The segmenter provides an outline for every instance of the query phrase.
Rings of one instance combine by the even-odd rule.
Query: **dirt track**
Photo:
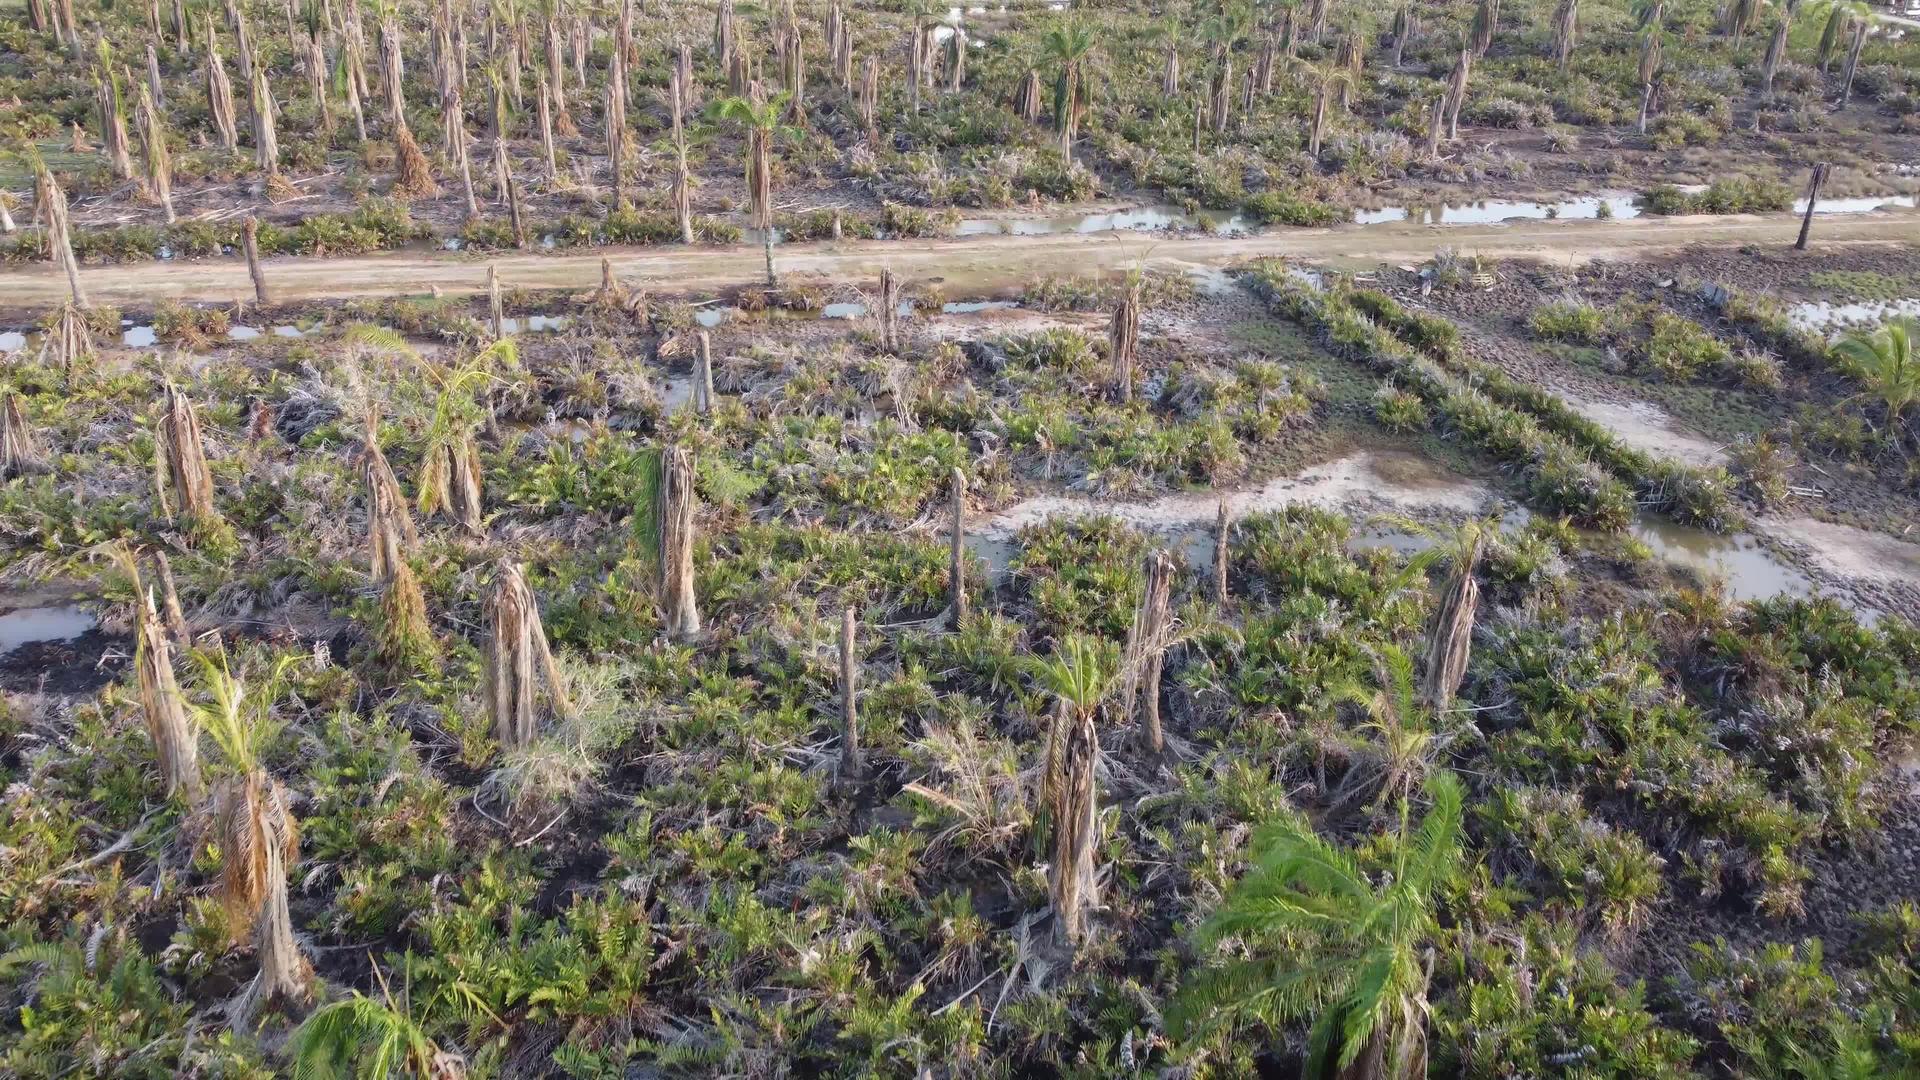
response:
[[[1034,236],[982,236],[920,242],[892,240],[787,245],[776,249],[778,272],[837,283],[871,281],[885,264],[915,281],[943,283],[951,296],[1015,286],[1045,274],[1075,275],[1108,269],[1224,267],[1255,256],[1284,255],[1321,263],[1371,264],[1425,260],[1440,246],[1495,257],[1583,261],[1671,251],[1695,245],[1791,245],[1800,222],[1794,215],[1742,215],[1450,226],[1375,225],[1312,230],[1282,228],[1254,236],[1178,238],[1148,233],[1057,234]],[[495,264],[506,287],[583,290],[598,285],[603,254],[624,283],[666,294],[706,292],[761,280],[763,253],[756,247],[694,248],[663,246],[543,254],[435,255],[404,253],[348,258],[291,257],[267,261],[267,274],[276,302],[427,293],[469,293],[484,290],[486,264]],[[251,283],[242,260],[224,259],[201,262],[158,262],[86,268],[82,282],[93,300],[138,308],[166,298],[213,303],[252,297]],[[1814,248],[1920,242],[1920,213],[1876,213],[1820,217],[1814,224]],[[32,314],[65,299],[65,277],[44,264],[0,274],[0,312]]]

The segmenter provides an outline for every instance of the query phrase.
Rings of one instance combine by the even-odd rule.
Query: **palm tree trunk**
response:
[[[161,608],[167,630],[173,644],[182,649],[190,648],[193,640],[184,612],[168,555],[163,551],[155,551],[153,557],[155,573],[161,584]]]
[[[1164,51],[1162,82],[1162,96],[1170,100],[1178,96],[1180,77],[1180,61],[1177,43],[1169,39]]]
[[[1145,558],[1143,595],[1134,615],[1124,653],[1125,675],[1122,694],[1122,716],[1132,717],[1136,702],[1141,706],[1140,748],[1145,754],[1156,755],[1164,753],[1165,745],[1159,709],[1159,699],[1163,659],[1171,629],[1170,592],[1174,567],[1172,558],[1163,551],[1151,551]]]
[[[899,316],[900,289],[898,280],[891,268],[882,267],[880,279],[878,306],[882,350],[888,353],[896,353],[900,347],[898,326]]]
[[[218,522],[218,515],[214,502],[212,478],[205,459],[201,429],[194,405],[178,388],[169,383],[166,388],[162,416],[156,431],[159,463],[178,508],[194,523]]]
[[[1443,94],[1434,98],[1427,135],[1426,158],[1431,161],[1438,160],[1440,143],[1445,131],[1446,121],[1446,107],[1449,95]]]
[[[121,180],[133,180],[136,175],[132,161],[131,146],[124,113],[120,101],[117,80],[111,71],[104,71],[95,78],[96,103],[103,135],[102,149],[117,178]]]
[[[675,446],[663,450],[659,525],[658,529],[661,570],[660,582],[665,631],[674,640],[685,641],[697,637],[702,629],[695,593],[693,561],[696,499],[694,488],[694,465],[691,453],[685,447]]]
[[[86,294],[81,284],[78,263],[72,246],[69,213],[66,194],[43,164],[38,171],[36,205],[44,209],[52,259],[63,267],[69,282],[73,303],[82,309],[89,306]]]
[[[190,805],[199,801],[204,789],[198,764],[196,739],[173,671],[170,641],[159,616],[152,589],[140,589],[136,573],[136,664],[142,709],[148,731],[155,748],[157,764],[167,796],[179,793]]]
[[[713,365],[710,335],[704,330],[697,333],[697,345],[690,397],[693,410],[700,416],[710,415],[714,405],[714,392],[712,374]]]
[[[1227,505],[1223,499],[1218,506],[1213,558],[1214,568],[1214,587],[1216,604],[1223,609],[1229,604],[1228,574],[1230,549],[1230,520]]]
[[[543,627],[537,602],[518,565],[507,560],[501,564],[488,607],[489,629],[485,660],[488,676],[484,694],[496,737],[503,749],[523,749],[531,744],[537,732],[538,704],[543,680],[551,709],[563,716],[573,713]]]
[[[1141,310],[1138,285],[1131,286],[1114,311],[1110,321],[1109,334],[1110,355],[1112,359],[1116,398],[1123,402],[1131,401],[1133,394],[1133,376],[1140,331]]]
[[[275,116],[275,107],[265,70],[257,68],[254,79],[252,98],[256,164],[269,178],[269,189],[273,187],[272,180],[280,175]]]
[[[554,91],[546,73],[540,72],[537,79],[537,114],[542,142],[542,149],[546,178],[550,183],[558,179],[557,152],[554,141],[552,115],[550,97]]]
[[[1469,82],[1473,55],[1471,51],[1463,50],[1458,58],[1450,79],[1448,95],[1448,141],[1458,140],[1458,122]]]
[[[1315,160],[1319,158],[1326,118],[1328,110],[1329,82],[1323,81],[1316,98],[1310,133],[1309,156]]]
[[[864,759],[860,745],[857,715],[857,681],[859,668],[856,653],[857,618],[855,609],[850,605],[844,610],[840,639],[840,664],[842,745],[838,763],[836,781],[842,788],[857,784],[864,771]]]
[[[1213,132],[1216,136],[1225,134],[1229,123],[1231,107],[1230,93],[1232,78],[1232,62],[1230,54],[1225,54],[1222,58],[1215,77],[1210,108],[1210,116]]]
[[[1423,698],[1437,714],[1448,708],[1464,678],[1470,655],[1471,637],[1480,592],[1473,572],[1480,553],[1480,542],[1476,539],[1453,568],[1429,629],[1427,638]]]
[[[1642,100],[1638,124],[1638,133],[1642,135],[1646,134],[1650,112],[1655,90],[1655,84],[1651,81],[1647,81],[1643,87]]]
[[[623,83],[624,65],[616,60],[605,94],[605,114],[610,180],[614,198],[613,203],[615,210],[626,205],[625,182],[625,92]]]
[[[1097,796],[1095,778],[1098,748],[1093,711],[1063,710],[1056,728],[1058,779],[1052,806],[1054,840],[1049,868],[1050,900],[1062,933],[1070,944],[1077,946],[1087,935],[1087,912],[1098,901],[1093,852],[1096,835]]]
[[[1554,43],[1557,69],[1562,76],[1567,72],[1575,45],[1578,15],[1578,0],[1561,0],[1554,17]]]
[[[136,123],[143,149],[148,182],[155,197],[162,207],[165,221],[171,226],[177,219],[171,193],[171,160],[164,127],[156,104],[148,88],[143,86],[136,109]]]
[[[1775,29],[1763,59],[1762,72],[1763,92],[1768,95],[1772,94],[1779,67],[1785,55],[1791,19],[1790,15],[1783,15],[1777,20]]]
[[[858,104],[859,114],[869,142],[875,144],[878,140],[877,123],[878,69],[877,58],[870,55],[863,61],[862,76]]]
[[[39,449],[20,403],[19,394],[7,389],[0,397],[0,480],[49,472],[50,466]]]
[[[957,465],[951,470],[950,493],[951,517],[949,586],[950,598],[949,611],[951,628],[958,632],[964,625],[968,612],[968,600],[965,584],[965,571],[964,526],[967,485],[964,473]]]
[[[1866,19],[1856,19],[1853,36],[1844,71],[1843,88],[1840,105],[1843,108],[1849,104],[1860,57],[1866,40],[1868,25]]]
[[[1829,172],[1830,166],[1825,162],[1815,163],[1811,173],[1807,199],[1807,205],[1800,230],[1795,245],[1795,250],[1806,250],[1809,242],[1811,226],[1816,209],[1820,189]]]
[[[146,46],[146,64],[147,84],[154,102],[158,106],[164,106],[164,95],[156,47],[157,33],[154,39],[149,41]]]
[[[258,219],[251,214],[243,221],[242,228],[243,249],[256,296],[256,304],[263,308],[271,304],[271,296],[260,258],[258,243]]]
[[[257,916],[255,945],[259,968],[255,979],[236,1004],[232,1013],[238,1024],[244,1024],[262,1005],[276,998],[302,1003],[309,999],[313,970],[293,938],[287,891],[287,860],[297,854],[298,836],[282,791],[262,774],[249,781],[270,786],[271,792],[264,797],[259,826],[266,890]]]
[[[238,137],[231,83],[226,73],[216,44],[211,37],[211,24],[209,23],[209,45],[206,69],[209,101],[209,115],[222,148],[230,152],[237,149]]]

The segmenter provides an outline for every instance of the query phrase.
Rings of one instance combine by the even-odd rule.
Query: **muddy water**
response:
[[[1838,330],[1852,327],[1876,325],[1896,316],[1920,316],[1920,297],[1886,301],[1867,301],[1848,303],[1821,301],[1798,303],[1788,307],[1786,313],[1788,319],[1797,326],[1810,330]]]
[[[1204,229],[1220,235],[1239,235],[1256,231],[1255,223],[1232,211],[1204,210],[1189,212],[1175,206],[1158,205],[1113,211],[1040,217],[974,218],[961,220],[956,231],[957,236],[1008,235],[1021,236],[1186,229]]]
[[[0,656],[10,653],[24,645],[36,642],[72,640],[96,628],[99,620],[84,608],[74,605],[22,608],[0,614]]]
[[[1730,598],[1737,601],[1762,599],[1779,595],[1808,598],[1820,591],[1814,581],[1805,573],[1782,561],[1751,534],[1717,534],[1655,518],[1637,518],[1629,530],[1632,536],[1649,547],[1656,558],[1668,564],[1693,570],[1703,578],[1720,580]]]
[[[1352,219],[1355,224],[1371,225],[1401,222],[1430,225],[1459,224],[1492,224],[1510,220],[1595,219],[1602,216],[1602,206],[1610,218],[1625,219],[1641,216],[1636,197],[1630,193],[1618,192],[1549,202],[1502,200],[1484,200],[1469,204],[1439,204],[1428,206],[1391,206],[1355,211]]]

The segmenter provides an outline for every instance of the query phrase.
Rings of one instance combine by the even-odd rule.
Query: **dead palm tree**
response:
[[[418,486],[418,510],[425,517],[444,511],[470,534],[479,535],[483,527],[482,474],[474,434],[479,422],[479,409],[473,398],[473,388],[489,380],[487,364],[498,357],[511,366],[518,354],[510,341],[501,340],[463,367],[444,376],[427,433]]]
[[[702,629],[697,603],[693,562],[697,498],[694,486],[695,473],[692,455],[685,447],[673,446],[662,450],[656,531],[660,563],[659,587],[666,634],[677,640],[686,641],[697,637]]]
[[[155,199],[161,204],[166,223],[171,225],[177,221],[171,193],[172,164],[163,121],[150,89],[143,85],[140,90],[136,112],[137,128],[140,134],[148,183]]]
[[[1108,646],[1077,633],[1060,641],[1052,658],[1033,662],[1032,671],[1040,688],[1056,700],[1043,771],[1042,801],[1051,816],[1052,840],[1048,870],[1050,899],[1062,933],[1070,944],[1077,945],[1086,937],[1088,912],[1098,900],[1093,851],[1097,837],[1097,806],[1096,769],[1099,752],[1095,718],[1112,687],[1115,670]]]
[[[220,893],[236,937],[253,934],[259,973],[231,1009],[236,1026],[244,1023],[274,997],[301,1003],[310,996],[313,970],[293,938],[287,895],[287,875],[298,854],[299,832],[285,787],[263,767],[260,753],[275,731],[271,691],[249,699],[241,682],[224,664],[203,657],[201,665],[208,701],[194,705],[195,716],[220,750],[229,774],[216,785],[210,802],[215,835],[222,859]],[[285,668],[268,678],[270,688]]]
[[[24,415],[19,395],[9,387],[0,393],[0,481],[47,472],[50,467],[38,447],[32,431]]]
[[[132,585],[135,596],[135,664],[143,719],[155,749],[156,760],[167,796],[181,794],[190,804],[198,801],[204,791],[198,760],[197,731],[188,712],[173,669],[172,645],[151,589],[143,587],[135,554],[123,542],[113,545],[108,551]]]
[[[72,245],[68,202],[64,191],[36,152],[29,152],[36,171],[36,205],[44,210],[47,231],[52,259],[64,269],[69,282],[72,304],[82,310],[89,306],[87,297],[81,285],[78,264]]]
[[[483,694],[496,737],[504,750],[522,750],[531,745],[537,732],[542,685],[551,710],[562,717],[571,717],[572,708],[545,633],[537,602],[518,564],[504,560],[499,567],[487,608],[488,627]]]
[[[195,405],[170,381],[166,386],[160,419],[156,427],[156,483],[165,510],[170,516],[176,509],[197,526],[216,525],[220,519],[214,504],[212,477],[205,458],[202,434]]]
[[[1555,11],[1553,23],[1553,40],[1557,69],[1563,76],[1568,69],[1575,46],[1578,17],[1578,0],[1561,0]]]

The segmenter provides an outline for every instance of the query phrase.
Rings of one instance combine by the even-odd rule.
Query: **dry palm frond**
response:
[[[1151,755],[1161,753],[1165,746],[1159,711],[1161,672],[1165,651],[1172,637],[1173,623],[1170,607],[1170,591],[1174,566],[1172,558],[1162,550],[1147,554],[1145,561],[1145,587],[1129,633],[1123,658],[1122,717],[1131,717],[1137,700],[1142,706],[1140,748]]]
[[[42,161],[36,157],[37,172],[36,183],[36,205],[44,210],[53,261],[60,265],[68,277],[72,303],[81,308],[89,307],[88,300],[80,281],[78,263],[71,243],[71,229],[67,195]]]
[[[380,619],[377,636],[377,650],[382,659],[394,670],[417,669],[428,663],[437,652],[418,581],[409,563],[402,559],[389,564],[382,588]]]
[[[428,162],[409,129],[401,126],[395,134],[397,174],[393,190],[395,194],[405,198],[431,199],[439,195],[440,189],[433,176]]]
[[[406,501],[389,463],[379,447],[376,414],[370,412],[367,418],[360,465],[368,493],[368,523],[371,573],[377,582],[388,583],[396,565],[405,562],[418,546],[418,534],[407,508]]]
[[[538,704],[543,681],[550,707],[561,716],[570,716],[573,711],[546,636],[536,600],[519,567],[511,562],[502,562],[488,606],[489,635],[486,648],[484,696],[497,739],[506,750],[523,750],[533,742],[538,726]]]
[[[419,479],[418,510],[427,516],[444,510],[468,532],[478,535],[483,527],[482,485],[478,448],[473,438],[478,412],[469,387],[489,377],[483,365],[490,355],[513,355],[512,349],[491,350],[451,375],[442,388],[428,432]]]
[[[156,428],[156,476],[162,480],[162,489],[172,495],[175,507],[195,523],[213,523],[220,520],[213,499],[213,482],[204,454],[201,431],[196,411],[191,401],[173,384],[168,383],[161,419]]]
[[[93,353],[94,345],[84,312],[78,304],[70,300],[63,303],[48,328],[39,355],[39,361],[56,363],[65,371],[70,373],[75,363]]]
[[[688,640],[700,634],[701,622],[695,594],[693,561],[696,499],[694,488],[694,465],[691,453],[683,447],[670,447],[663,451],[657,533],[661,567],[660,588],[666,633],[678,640]]]
[[[202,790],[195,733],[173,670],[171,646],[157,609],[151,589],[141,591],[136,602],[136,666],[141,703],[147,729],[153,741],[161,776],[168,796],[179,793],[192,803],[198,800]],[[138,590],[138,576],[131,553],[121,548],[125,562]]]
[[[0,398],[0,480],[50,471],[50,466],[39,449],[23,412],[18,395],[9,389]]]
[[[1428,633],[1426,642],[1423,698],[1436,712],[1445,711],[1464,679],[1470,653],[1472,631],[1480,592],[1473,572],[1482,547],[1479,529],[1471,524],[1456,556]]]

